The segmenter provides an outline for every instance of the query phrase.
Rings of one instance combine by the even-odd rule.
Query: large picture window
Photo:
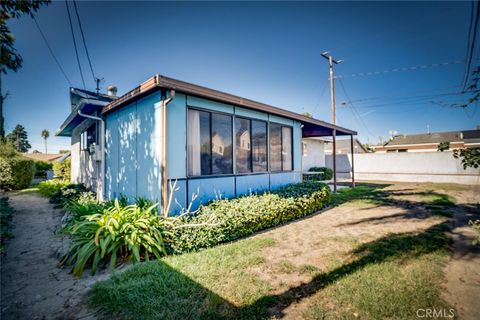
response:
[[[232,127],[232,116],[221,114],[189,109],[188,112],[188,136],[187,140],[188,160],[188,172],[189,176],[224,174],[229,174],[233,173]]]
[[[289,171],[293,170],[292,149],[292,128],[284,125],[240,117],[235,117],[225,114],[193,109],[188,109],[187,156],[187,166],[188,176],[196,176],[230,174],[236,173],[241,174],[245,173],[274,171]],[[233,154],[233,143],[235,143],[235,154]],[[235,169],[233,163],[233,156],[235,156]]]
[[[270,171],[289,171],[293,169],[292,154],[292,128],[290,127],[279,125],[281,124],[270,123],[269,129],[270,153]]]

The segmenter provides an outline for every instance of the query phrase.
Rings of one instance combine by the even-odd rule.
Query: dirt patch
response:
[[[93,283],[108,276],[108,272],[104,271],[94,277],[86,275],[79,279],[73,277],[69,268],[59,268],[57,254],[63,247],[62,238],[53,235],[60,224],[63,213],[59,210],[55,210],[48,200],[35,194],[11,194],[10,203],[16,209],[13,220],[14,230],[14,238],[9,241],[6,250],[7,254],[3,259],[1,267],[1,319],[77,319],[94,318],[95,314],[84,306],[86,293]]]
[[[337,207],[325,210],[321,213],[291,224],[286,228],[278,228],[264,233],[275,240],[276,245],[263,250],[262,254],[268,262],[249,270],[261,279],[270,282],[275,289],[276,295],[303,283],[309,283],[315,275],[343,264],[351,258],[350,251],[355,247],[390,234],[394,234],[423,231],[447,219],[446,217],[433,215],[428,202],[444,195],[452,196],[456,202],[456,206],[441,207],[448,213],[454,215],[455,226],[452,231],[454,256],[446,269],[446,288],[444,296],[445,300],[456,309],[461,319],[473,319],[480,313],[478,301],[480,294],[480,256],[469,240],[473,231],[466,223],[472,216],[475,209],[476,194],[469,189],[451,187],[438,189],[435,185],[409,184],[395,184],[383,189],[384,193],[376,200],[354,200]],[[282,316],[288,318],[301,318],[309,303],[306,299],[298,303],[294,303],[282,311]],[[277,313],[272,309],[272,315]]]

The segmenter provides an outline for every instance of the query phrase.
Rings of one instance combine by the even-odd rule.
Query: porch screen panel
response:
[[[224,174],[233,173],[233,153],[232,120],[231,116],[222,114],[212,113],[211,116],[211,148],[212,174]]]
[[[211,161],[210,156],[210,121],[208,113],[195,110],[188,110],[188,129],[187,138],[188,144],[187,148],[188,172],[189,176],[195,176],[203,174],[210,174],[210,165]]]
[[[270,153],[270,171],[281,171],[282,169],[282,126],[274,123],[270,123],[269,127]]]
[[[239,173],[247,173],[252,171],[251,142],[251,129],[250,120],[236,117],[235,122],[235,130],[236,152],[236,171]]]
[[[263,172],[267,171],[267,122],[253,120],[251,125],[252,129],[252,156],[253,172]]]
[[[284,171],[288,171],[292,170],[292,128],[288,127],[282,127],[282,170]]]

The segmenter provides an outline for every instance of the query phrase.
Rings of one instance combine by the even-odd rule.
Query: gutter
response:
[[[165,97],[161,102],[162,112],[162,151],[161,174],[162,179],[161,184],[162,210],[163,217],[168,217],[168,213],[170,205],[168,202],[168,187],[167,164],[167,105],[174,99],[175,95],[175,90],[171,89],[170,92],[170,97],[168,98]],[[173,192],[173,190],[170,191]]]
[[[100,121],[100,143],[101,159],[100,182],[101,180],[100,187],[99,187],[97,183],[97,200],[99,201],[103,201],[104,199],[105,172],[105,123],[103,119],[103,118],[95,116],[84,114],[79,110],[78,111],[78,115],[82,116],[82,117],[98,121]]]

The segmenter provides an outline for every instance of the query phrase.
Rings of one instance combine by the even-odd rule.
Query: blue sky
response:
[[[77,2],[95,74],[106,79],[103,88],[110,84],[118,85],[120,95],[157,73],[231,93],[298,112],[311,112],[316,118],[331,121],[327,62],[319,55],[328,49],[338,59],[344,60],[335,70],[338,76],[465,60],[471,7],[471,2],[262,2],[227,2]],[[458,110],[439,105],[460,100],[460,95],[443,95],[459,93],[464,74],[464,62],[435,67],[344,78],[336,82],[337,124],[357,130],[362,142],[376,143],[380,137],[386,138],[390,130],[406,133],[425,132],[429,124],[431,131],[474,129],[480,122],[480,112],[473,113],[479,106]],[[33,22],[28,16],[9,22],[16,39],[16,46],[24,60],[23,68],[17,73],[8,74],[4,79],[4,89],[11,93],[5,105],[6,129],[8,133],[18,122],[26,127],[33,149],[44,150],[40,131],[47,129],[53,134],[69,113],[68,83],[57,67]],[[57,57],[74,86],[82,88],[64,1],[43,8],[38,12],[37,19]],[[79,48],[87,89],[95,88],[81,44]],[[49,141],[49,151],[69,148],[69,138],[52,137]],[[76,25],[77,41],[81,37]]]

